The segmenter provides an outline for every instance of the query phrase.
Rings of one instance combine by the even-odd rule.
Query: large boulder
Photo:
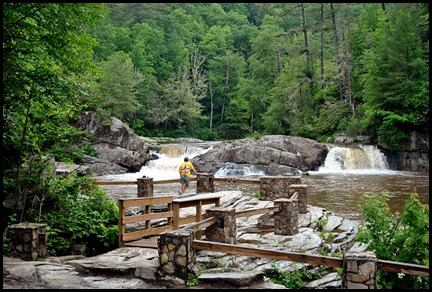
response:
[[[131,172],[138,172],[145,163],[146,161],[150,160],[150,156],[148,148],[145,144],[144,138],[135,135],[131,129],[123,122],[116,118],[112,117],[110,125],[102,125],[97,121],[95,112],[86,111],[81,114],[80,119],[76,122],[76,126],[86,130],[94,135],[94,139],[93,148],[97,154],[97,158],[112,164],[117,168],[120,166]],[[94,175],[102,175],[99,173],[94,173]]]
[[[258,139],[248,138],[216,144],[214,148],[193,158],[192,161],[200,172],[214,173],[226,163],[256,165],[263,169],[267,175],[291,174],[295,175],[302,172],[312,170],[316,170],[322,165],[329,150],[326,145],[307,138],[296,137],[281,135],[265,135]]]

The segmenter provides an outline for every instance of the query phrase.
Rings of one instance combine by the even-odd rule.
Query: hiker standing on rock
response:
[[[183,195],[190,184],[190,177],[192,170],[197,176],[198,174],[193,165],[186,156],[183,163],[179,166],[178,171],[179,169],[181,187],[181,191],[177,191],[179,195]]]

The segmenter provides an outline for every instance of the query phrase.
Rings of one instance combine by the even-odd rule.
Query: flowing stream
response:
[[[363,219],[359,206],[364,199],[363,194],[380,193],[386,193],[389,197],[388,205],[393,212],[402,210],[406,200],[414,190],[418,193],[429,194],[429,172],[410,172],[389,170],[386,159],[376,147],[362,145],[354,147],[341,147],[335,146],[331,148],[322,167],[317,171],[311,171],[301,177],[302,183],[308,186],[307,204],[327,209],[342,217],[359,221]],[[151,177],[154,181],[179,178],[177,168],[182,163],[185,156],[192,158],[211,149],[211,147],[203,147],[180,145],[162,145],[158,152],[153,151],[159,158],[148,162],[139,172],[114,175],[107,175],[96,178],[101,181],[133,181],[144,176]],[[230,177],[256,179],[265,174],[251,166],[246,167],[235,164],[230,164],[215,173],[214,177]],[[104,186],[110,195],[116,198],[136,197],[137,191],[136,185],[126,185],[116,186],[109,185]],[[259,190],[258,185],[215,182],[215,191],[238,190],[253,194]],[[168,184],[154,185],[154,195],[176,195],[181,186],[178,182]],[[186,193],[196,193],[196,182],[192,182]]]

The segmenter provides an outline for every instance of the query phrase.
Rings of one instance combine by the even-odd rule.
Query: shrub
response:
[[[62,255],[69,252],[71,247],[75,244],[86,244],[87,255],[99,254],[116,248],[118,237],[118,216],[119,212],[118,207],[115,201],[107,196],[105,191],[97,185],[93,185],[90,177],[75,177],[73,175],[60,179],[56,184],[55,191],[50,191],[49,195],[45,204],[45,212],[42,213],[41,223],[47,223],[48,243],[48,250],[51,255]]]
[[[369,197],[365,195],[365,199],[362,203],[361,210],[365,217],[363,226],[361,227],[357,236],[358,241],[367,245],[367,249],[374,252],[378,259],[429,266],[429,206],[421,203],[413,193],[406,202],[402,213],[392,213],[386,201],[390,198],[384,193],[381,194],[373,194]],[[429,278],[410,275],[387,272],[379,270],[377,272],[377,280],[378,288],[389,289],[395,288],[406,289],[429,289]]]
[[[304,280],[311,280],[320,278],[321,276],[319,273],[315,274],[310,273],[310,272],[305,270],[283,271],[279,268],[276,261],[272,261],[272,268],[270,278],[273,283],[284,285],[286,287],[292,289],[297,289],[302,288],[303,284],[304,284]]]

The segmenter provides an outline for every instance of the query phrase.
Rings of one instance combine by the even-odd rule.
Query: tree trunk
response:
[[[320,62],[321,80],[321,89],[324,89],[324,31],[323,27],[324,13],[324,3],[321,3],[320,12],[320,22],[321,26],[320,31],[320,42],[321,40],[320,49]]]
[[[220,121],[223,122],[224,120],[224,116],[225,108],[227,100],[227,96],[229,87],[230,71],[230,63],[229,54],[227,51],[225,56],[226,56],[225,60],[226,60],[225,64],[226,66],[226,70],[224,86],[222,94],[223,96],[223,101],[221,111],[221,117]]]
[[[351,94],[351,74],[350,76],[351,68],[350,55],[348,47],[348,41],[345,36],[345,31],[344,27],[347,27],[344,25],[342,25],[342,41],[344,53],[344,63],[343,61],[344,68],[343,66],[344,74],[344,91],[343,93],[346,100],[348,100],[350,109],[353,115],[355,112],[355,107],[353,98]],[[345,24],[345,19],[344,22]]]
[[[304,37],[304,42],[306,57],[306,64],[307,78],[311,80],[311,84],[313,81],[312,64],[310,52],[306,27],[306,22],[304,8],[304,4],[300,2],[301,14],[301,24]]]
[[[341,100],[344,100],[343,95],[343,85],[342,80],[341,65],[339,49],[339,39],[338,37],[336,23],[334,10],[333,3],[330,3],[331,10],[331,14],[333,29],[334,41],[335,45],[336,55],[335,57],[338,71],[338,76],[337,76],[339,84],[339,96]]]
[[[211,82],[210,78],[208,78],[209,82],[209,86],[210,100],[210,120],[209,129],[212,130],[213,118],[213,106],[214,108],[213,96],[211,84]]]

